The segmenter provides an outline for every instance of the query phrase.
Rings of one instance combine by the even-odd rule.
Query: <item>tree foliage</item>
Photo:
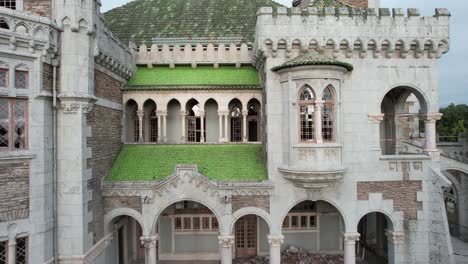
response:
[[[468,132],[468,105],[464,104],[457,105],[451,104],[448,106],[439,110],[443,115],[442,119],[438,122],[437,127],[438,133],[440,137],[457,137],[459,133]]]

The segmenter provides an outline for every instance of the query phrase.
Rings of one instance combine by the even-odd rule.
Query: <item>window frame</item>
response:
[[[14,10],[18,10],[18,1],[14,0],[0,0],[1,3],[3,3],[3,6],[0,6],[1,7],[10,9]]]
[[[17,69],[16,68],[15,73],[14,88],[17,89],[29,89],[29,71],[25,70]],[[18,78],[17,80],[18,73],[22,73],[25,74],[25,87],[19,87],[18,84]]]
[[[219,222],[214,214],[177,214],[169,216],[173,219],[172,222],[172,228],[175,234],[189,234],[194,233],[198,234],[202,233],[206,234],[217,233],[219,232]],[[198,225],[194,225],[195,222],[194,219],[197,219]]]
[[[317,143],[316,128],[315,111],[316,113],[316,94],[313,88],[307,85],[306,85],[300,89],[297,102],[298,108],[298,140],[300,143],[309,144]],[[303,115],[302,110],[303,107],[310,107],[313,109],[312,118],[311,133],[312,139],[310,140],[303,140],[303,128],[302,119]],[[311,90],[310,91],[310,94],[312,98],[311,100],[304,100],[303,101],[302,96],[307,89]]]
[[[23,239],[25,240],[24,243],[25,243],[24,254],[25,261],[22,263],[19,264],[28,264],[29,262],[29,237],[27,236],[23,236],[25,237],[17,237],[16,240],[16,251],[15,249],[16,254],[15,259],[15,263],[18,263],[18,257],[19,251],[18,249],[19,245],[18,241],[19,239]]]
[[[296,231],[305,232],[317,232],[319,229],[318,217],[319,215],[315,212],[289,212],[283,220],[282,225],[282,230],[285,232],[298,232]],[[306,224],[304,227],[302,224],[302,218],[305,217],[306,219]],[[297,226],[293,226],[293,219],[296,219],[296,222]],[[314,222],[315,223],[311,224],[311,218],[314,217]]]
[[[322,125],[322,131],[320,131],[322,138],[323,143],[335,143],[336,141],[336,106],[335,101],[336,103],[336,97],[333,86],[332,85],[328,85],[324,90],[322,94],[322,98],[323,104],[321,115],[321,119],[320,121]],[[331,119],[332,125],[330,126],[325,127],[325,111],[326,107],[331,108]],[[324,139],[326,138],[324,132],[326,129],[331,129],[332,133],[331,134],[331,139],[329,140]],[[324,97],[325,93],[327,90],[329,91],[331,96],[331,100]]]
[[[29,127],[29,117],[28,119],[29,109],[28,100],[25,98],[20,98],[0,97],[0,100],[6,100],[8,104],[8,147],[0,147],[0,151],[23,151],[29,149],[29,133],[28,135]],[[14,107],[15,103],[23,100],[24,104],[24,148],[15,148],[15,140],[13,130],[14,132],[15,124],[14,112],[15,108]]]
[[[5,86],[0,86],[0,88],[9,88],[10,76],[9,77],[10,73],[10,70],[7,68],[0,67],[0,72],[5,72],[6,77],[5,78]]]

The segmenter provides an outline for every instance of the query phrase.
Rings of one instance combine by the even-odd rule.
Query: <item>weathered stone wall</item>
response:
[[[49,64],[45,63],[43,63],[42,82],[42,88],[46,90],[52,90],[53,88],[53,66]]]
[[[367,8],[368,6],[368,0],[340,0],[343,2],[356,7],[363,8]]]
[[[43,16],[50,18],[52,17],[52,1],[50,0],[24,0],[24,10],[27,11],[34,13],[38,15]]]
[[[422,181],[385,181],[383,182],[357,182],[357,190],[358,200],[369,200],[369,193],[382,193],[383,200],[394,200],[394,210],[404,212],[405,219],[410,220],[417,220],[417,211],[422,208],[422,203],[417,200],[417,192],[422,191]]]
[[[88,227],[90,232],[94,233],[95,242],[102,238],[104,234],[103,217],[104,214],[103,201],[101,193],[101,181],[109,172],[115,159],[120,151],[122,145],[121,138],[122,129],[121,125],[122,121],[122,111],[97,105],[95,105],[92,112],[88,114],[87,119],[88,125],[91,129],[92,135],[87,142],[92,151],[92,158],[88,159],[88,168],[92,169],[92,178],[88,183],[88,189],[92,191],[93,200],[88,203],[88,210],[93,212],[93,218]],[[120,89],[121,83],[109,76],[99,71],[95,71],[95,93],[96,97],[103,99],[117,102],[121,102],[122,98]]]
[[[263,209],[268,212],[270,211],[270,196],[266,195],[256,195],[254,196],[233,196],[232,199],[232,211],[233,213],[242,208],[247,207],[255,207]]]
[[[111,211],[112,209],[121,208],[130,208],[135,210],[141,213],[142,211],[142,204],[141,197],[116,197],[112,196],[114,197],[105,197],[103,200],[104,212],[107,213]]]
[[[0,223],[3,222],[27,218],[29,215],[29,162],[21,162],[19,163],[0,163]]]

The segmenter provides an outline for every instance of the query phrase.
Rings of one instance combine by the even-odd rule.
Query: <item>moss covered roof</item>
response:
[[[256,13],[259,8],[265,6],[269,6],[276,7],[281,5],[271,0],[134,0],[122,6],[111,10],[104,14],[106,24],[113,33],[124,42],[132,41],[139,45],[144,43],[148,45],[152,43],[153,38],[182,38],[205,37],[241,37],[245,43],[252,43],[254,37],[256,21]]]
[[[315,51],[309,51],[309,52],[302,54],[297,57],[290,60],[276,67],[272,68],[273,71],[281,70],[282,69],[300,66],[311,65],[331,65],[340,66],[345,68],[349,71],[353,71],[353,67],[351,64],[337,60],[333,58],[330,58]]]
[[[124,89],[127,90],[151,90],[196,89],[260,89],[260,82],[257,70],[251,66],[244,66],[237,68],[234,66],[221,66],[217,69],[212,66],[199,66],[194,69],[190,66],[176,66],[174,69],[167,66],[156,67],[151,69],[143,67],[138,67],[137,71],[133,77],[128,83]]]
[[[174,173],[175,165],[182,164],[193,164],[198,165],[199,171],[210,179],[224,181],[262,181],[267,179],[267,174],[265,165],[263,161],[261,145],[248,145],[240,144],[238,145],[125,145],[118,156],[106,180],[115,182],[126,181],[157,181],[165,179]]]

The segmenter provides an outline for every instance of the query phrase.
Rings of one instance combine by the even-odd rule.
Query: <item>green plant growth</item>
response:
[[[443,115],[442,119],[438,122],[437,127],[437,131],[439,136],[445,140],[443,141],[457,141],[457,137],[459,133],[463,133],[468,132],[467,127],[468,129],[468,105],[464,104],[457,105],[451,104],[447,107],[441,108],[440,111]]]
[[[197,165],[200,172],[212,180],[229,181],[260,181],[268,179],[265,165],[262,156],[262,145],[125,145],[122,149],[113,166],[109,175],[106,180],[109,181],[157,181],[165,179],[174,173],[175,165],[182,164],[193,164]]]

